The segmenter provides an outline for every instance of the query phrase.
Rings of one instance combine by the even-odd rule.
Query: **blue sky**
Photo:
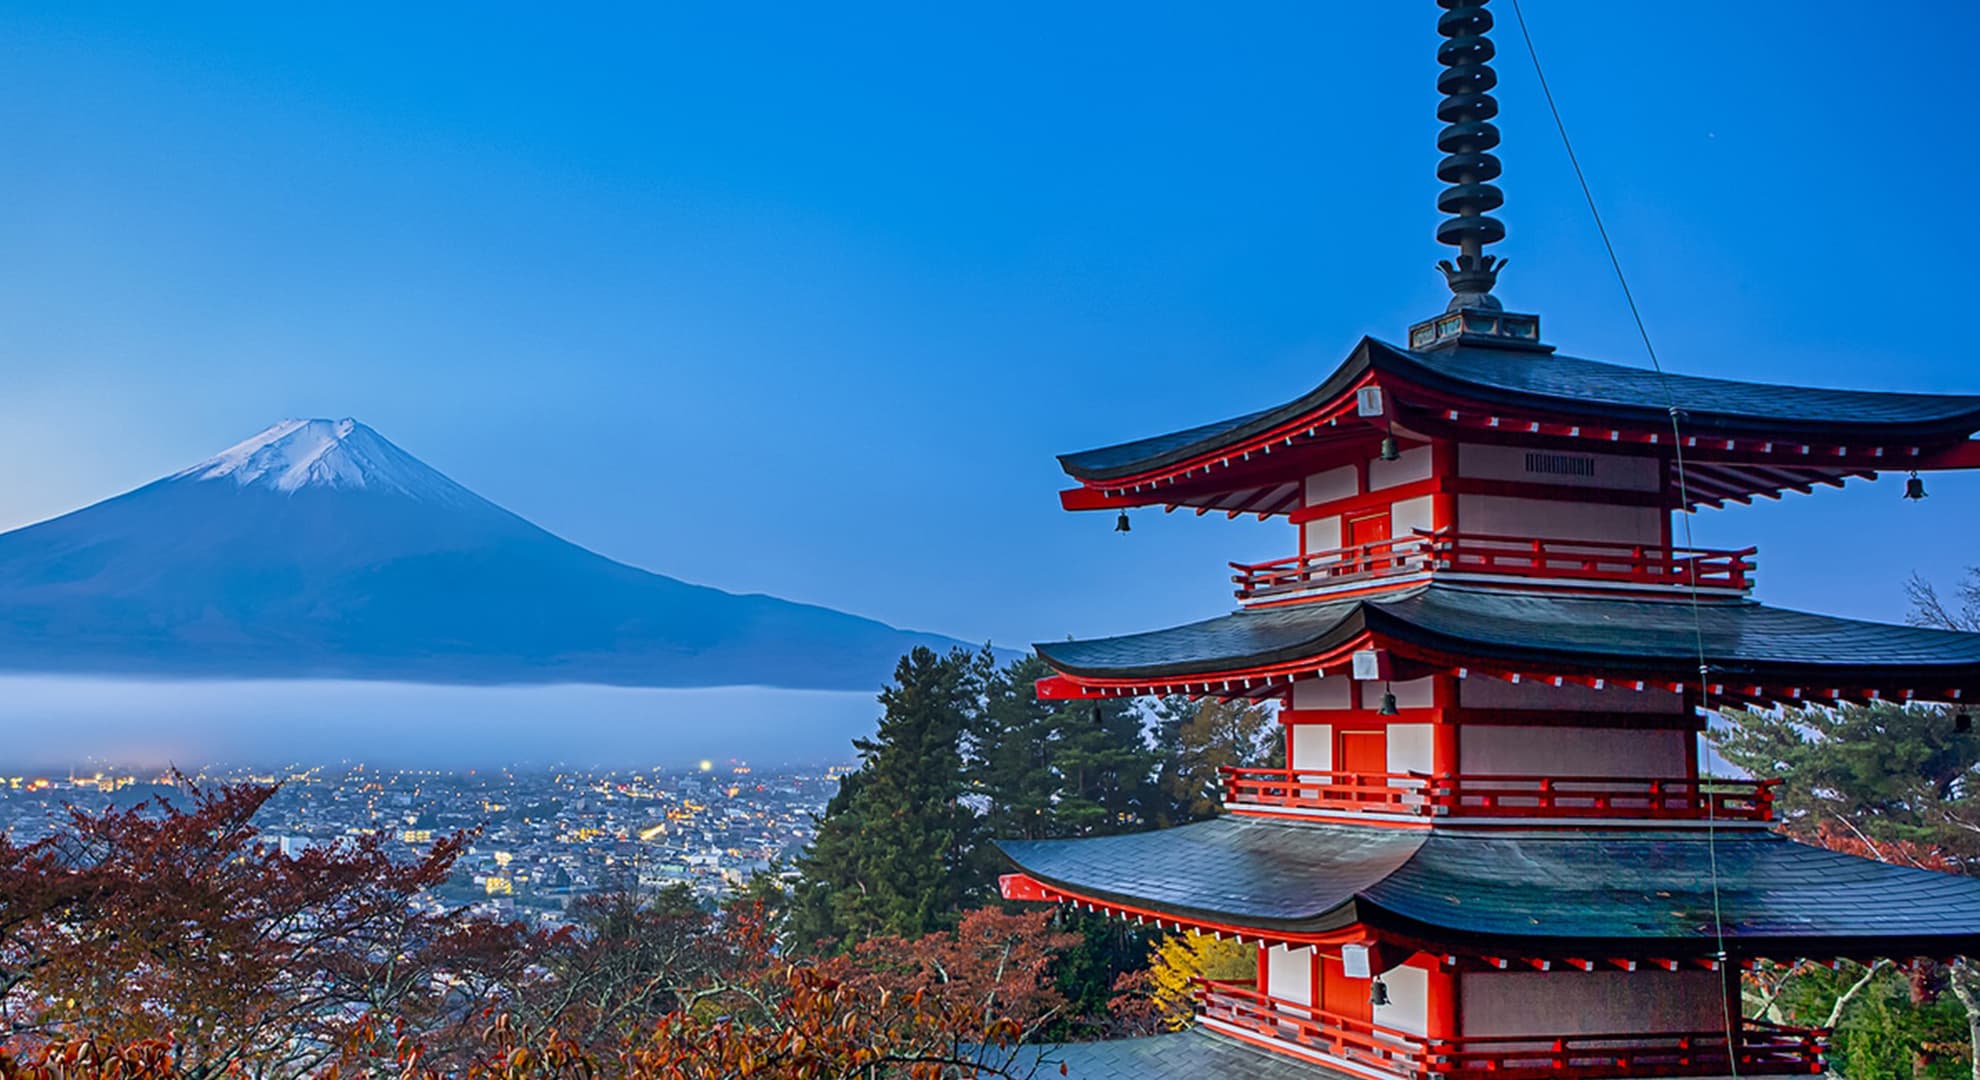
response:
[[[118,492],[195,461],[285,416],[355,416],[487,497],[604,554],[691,580],[828,604],[905,625],[1006,643],[1149,628],[1226,608],[1225,560],[1289,553],[1290,528],[1144,513],[1126,538],[1104,517],[1059,512],[1054,454],[1245,412],[1308,389],[1365,333],[1394,338],[1445,301],[1433,264],[1435,13],[1429,0],[1246,5],[675,5],[612,9],[0,5],[0,462],[0,528],[21,525]],[[1659,4],[1652,19],[1639,6],[1527,0],[1534,34],[1669,369],[1808,384],[1980,392],[1966,326],[1972,306],[1970,64],[1980,8],[1948,4]],[[1761,545],[1763,598],[1824,611],[1898,619],[1913,568],[1945,580],[1979,558],[1980,480],[1944,475],[1923,505],[1901,504],[1897,481],[1700,517],[1700,542]],[[1546,336],[1566,352],[1640,364],[1641,350],[1501,0],[1507,303],[1543,314]]]

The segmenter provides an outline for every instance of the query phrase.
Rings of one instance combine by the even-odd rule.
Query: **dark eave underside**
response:
[[[1230,446],[1326,405],[1369,371],[1464,400],[1549,415],[1624,423],[1667,425],[1672,401],[1683,411],[1687,433],[1836,440],[1852,443],[1948,442],[1980,430],[1980,396],[1911,394],[1798,387],[1677,375],[1661,379],[1649,370],[1559,355],[1486,348],[1461,348],[1416,354],[1372,339],[1363,339],[1345,363],[1314,390],[1282,405],[1226,420],[1123,444],[1060,456],[1065,472],[1079,480],[1097,483],[1159,469]]]
[[[1125,836],[999,844],[1019,870],[1055,889],[1183,919],[1288,934],[1324,934],[1354,923],[1481,948],[1502,944],[1526,954],[1577,945],[1628,955],[1709,950],[1714,947],[1713,867],[1717,868],[1720,921],[1729,944],[1757,955],[1874,952],[1882,948],[1944,956],[1980,947],[1980,880],[1888,865],[1812,847],[1760,831],[1668,832],[1403,830],[1224,817],[1200,824]]]
[[[1120,637],[1038,644],[1034,647],[1054,668],[1078,678],[1147,679],[1228,672],[1290,662],[1328,652],[1365,630],[1433,652],[1507,663],[1563,666],[1577,671],[1622,673],[1661,670],[1696,673],[1697,655],[1692,606],[1684,602],[1574,597],[1435,585],[1373,598],[1301,604],[1239,612],[1179,627]],[[1980,635],[1851,620],[1743,602],[1707,602],[1696,609],[1714,676],[1814,684],[1854,675],[1918,680],[1917,685],[1960,684],[1980,677]]]

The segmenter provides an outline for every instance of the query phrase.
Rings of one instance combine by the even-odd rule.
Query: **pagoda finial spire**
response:
[[[1455,215],[1443,221],[1436,232],[1438,241],[1459,248],[1457,258],[1438,263],[1454,295],[1447,310],[1466,308],[1497,310],[1501,304],[1491,293],[1505,261],[1484,253],[1484,247],[1505,237],[1504,224],[1486,213],[1503,205],[1503,192],[1491,182],[1501,174],[1501,161],[1490,151],[1499,145],[1500,133],[1490,119],[1498,114],[1498,102],[1489,92],[1498,80],[1490,62],[1496,51],[1488,36],[1494,22],[1484,0],[1437,0],[1444,10],[1437,27],[1444,40],[1437,55],[1443,67],[1436,86],[1444,96],[1436,113],[1446,124],[1436,140],[1444,155],[1436,175],[1450,185],[1438,196],[1438,210]]]

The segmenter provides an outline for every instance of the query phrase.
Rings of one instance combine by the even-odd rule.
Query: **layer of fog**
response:
[[[582,766],[634,767],[738,758],[765,765],[848,761],[853,755],[849,741],[873,731],[879,709],[872,694],[741,687],[663,690],[584,686],[468,687],[344,681],[159,681],[50,676],[0,676],[0,770],[58,768],[90,763],[198,766],[217,762],[250,765],[360,761],[389,765],[449,768],[561,763]]]

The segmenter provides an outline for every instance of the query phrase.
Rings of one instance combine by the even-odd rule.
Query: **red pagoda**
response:
[[[1042,698],[1084,700],[1168,693],[1279,701],[1288,767],[1227,771],[1220,817],[1140,835],[1007,843],[1003,894],[1257,943],[1256,981],[1201,985],[1199,1024],[1187,1034],[1062,1049],[1073,1076],[1497,1078],[1819,1074],[1826,1035],[1742,1017],[1738,973],[1754,961],[1972,955],[1980,951],[1980,882],[1802,846],[1772,831],[1772,781],[1701,777],[1698,737],[1710,709],[1876,701],[1961,704],[1980,694],[1980,637],[1783,610],[1753,602],[1754,550],[1701,550],[1674,542],[1673,515],[1903,471],[1913,497],[1922,471],[1980,466],[1980,397],[1840,391],[1679,376],[1562,355],[1543,342],[1537,316],[1506,311],[1495,297],[1499,191],[1488,0],[1440,0],[1443,222],[1437,237],[1460,251],[1441,267],[1455,296],[1445,312],[1410,328],[1401,346],[1367,338],[1312,392],[1245,416],[1060,458],[1076,485],[1060,496],[1067,509],[1108,511],[1155,506],[1283,518],[1298,528],[1295,554],[1234,569],[1237,611],[1168,630],[1036,646],[1057,673],[1038,685]]]

